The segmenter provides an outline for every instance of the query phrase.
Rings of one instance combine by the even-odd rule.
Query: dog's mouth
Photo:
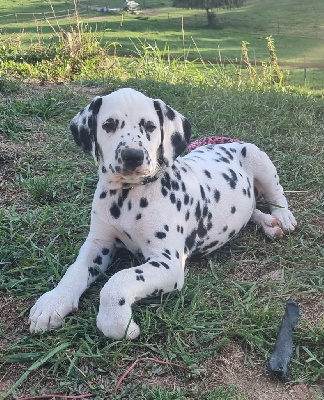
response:
[[[143,185],[154,181],[159,178],[164,171],[166,166],[164,163],[158,163],[154,169],[150,168],[146,168],[142,166],[139,166],[132,170],[125,168],[122,169],[116,168],[114,174],[115,180],[121,183],[123,187],[131,187],[137,185]]]

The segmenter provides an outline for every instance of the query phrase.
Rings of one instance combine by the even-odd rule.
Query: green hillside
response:
[[[87,9],[88,5],[115,7],[123,7],[123,1],[111,0],[86,1],[82,0],[79,7],[80,19],[90,25],[92,30],[99,33],[103,42],[116,43],[117,54],[124,55],[134,52],[134,44],[141,47],[142,43],[156,44],[162,50],[167,43],[171,53],[177,56],[184,55],[191,60],[200,57],[212,61],[240,61],[242,40],[248,42],[251,62],[267,60],[268,52],[265,38],[271,34],[274,38],[279,62],[292,71],[292,79],[299,83],[304,83],[305,73],[312,86],[323,88],[324,76],[324,22],[321,18],[324,13],[324,2],[320,0],[305,1],[301,0],[247,0],[244,7],[236,9],[223,9],[215,10],[217,16],[215,29],[206,28],[206,16],[204,10],[192,10],[173,8],[170,0],[159,2],[155,0],[140,0],[141,13],[137,15],[126,13],[102,13]],[[20,39],[25,46],[36,42],[41,39],[50,42],[55,31],[62,29],[68,31],[75,22],[73,18],[74,1],[53,0],[50,4],[49,0],[42,0],[32,3],[28,0],[18,0],[11,2],[0,0],[0,13],[1,39],[6,38],[14,33],[21,33]],[[57,17],[53,17],[51,3]],[[307,72],[303,69],[307,65]],[[61,18],[66,16],[71,18]]]

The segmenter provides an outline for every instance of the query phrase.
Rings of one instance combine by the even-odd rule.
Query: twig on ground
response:
[[[285,190],[285,193],[307,193],[310,191],[306,190],[294,190],[288,191],[290,190]]]
[[[115,388],[116,392],[118,390],[124,380],[127,376],[134,368],[138,362],[143,361],[150,361],[161,364],[166,365],[174,366],[180,368],[189,370],[189,367],[184,366],[176,363],[170,362],[165,361],[153,358],[148,357],[146,358],[137,358],[125,372],[119,379]]]
[[[95,395],[88,393],[87,394],[75,395],[69,395],[53,394],[43,395],[27,397],[21,397],[16,400],[34,400],[39,399],[37,400],[46,399],[56,399],[54,398],[61,399],[81,399],[90,397]]]

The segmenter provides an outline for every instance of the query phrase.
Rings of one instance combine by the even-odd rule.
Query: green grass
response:
[[[81,16],[82,20],[89,24],[93,32],[98,32],[103,43],[117,43],[117,55],[134,54],[134,42],[138,44],[138,40],[163,48],[166,43],[173,55],[186,57],[192,59],[203,57],[214,62],[221,58],[223,62],[227,60],[241,60],[241,41],[249,42],[251,60],[263,61],[268,58],[265,36],[274,35],[279,62],[288,62],[287,69],[299,68],[301,72],[291,74],[291,84],[314,89],[323,89],[322,74],[312,68],[323,68],[322,61],[324,57],[324,27],[320,18],[324,11],[324,3],[320,0],[315,0],[310,4],[301,0],[272,1],[248,0],[245,6],[237,9],[217,10],[217,29],[206,29],[206,11],[172,8],[170,0],[159,4],[153,0],[147,0],[141,5],[144,7],[167,7],[161,10],[148,14],[144,13],[139,15],[124,14],[123,21],[120,14],[115,15],[111,14],[107,15],[92,11]],[[48,22],[41,20],[36,24],[32,15],[20,15],[17,21],[14,15],[6,18],[1,37],[5,39],[15,33],[20,35],[20,40],[23,49],[32,42],[34,45],[43,40],[48,44],[58,39],[52,28],[59,32],[60,28],[70,32],[70,26],[76,22],[72,19],[58,19],[58,25],[54,18]],[[2,15],[15,12],[51,12],[51,7],[47,0],[30,5],[22,0],[14,2],[12,6],[2,0],[0,0]],[[59,18],[61,10],[74,9],[73,1],[54,0],[52,4]],[[302,62],[307,61],[308,75],[305,82]],[[120,2],[115,1],[108,4],[112,7],[121,6]],[[182,16],[184,23],[184,38],[182,32]],[[98,5],[108,5],[103,0]],[[79,9],[83,13],[85,8]],[[87,3],[82,1],[83,6]]]
[[[257,29],[262,19],[264,28],[275,17],[280,19],[280,32],[287,19],[286,39],[296,34],[288,12],[288,0],[268,10],[265,4],[255,0],[242,9],[221,11],[226,23],[221,30],[201,29],[195,25],[204,11],[172,10],[172,18],[165,11],[149,17],[127,15],[120,31],[120,16],[109,16],[108,22],[97,21],[97,29],[81,25],[81,42],[77,31],[70,31],[70,21],[58,21],[70,34],[70,42],[56,31],[62,43],[45,45],[42,36],[49,39],[51,27],[44,25],[36,47],[26,48],[20,39],[13,37],[0,48],[0,97],[2,106],[0,112],[0,299],[0,396],[21,396],[54,393],[76,394],[88,392],[100,399],[159,399],[246,400],[251,397],[258,377],[262,374],[267,393],[271,394],[276,386],[266,375],[266,366],[283,314],[285,300],[291,297],[300,302],[303,316],[294,332],[294,351],[290,366],[293,384],[306,383],[319,393],[324,380],[323,349],[324,332],[322,319],[324,266],[323,261],[323,136],[324,122],[323,99],[309,95],[323,92],[309,91],[309,87],[323,88],[322,69],[306,69],[308,84],[303,90],[288,86],[293,82],[304,82],[304,70],[294,70],[278,84],[273,61],[254,69],[254,40],[259,41],[258,52],[268,60],[267,42]],[[154,98],[160,98],[184,114],[192,122],[194,138],[209,134],[226,135],[255,143],[267,151],[276,165],[293,211],[299,223],[297,232],[279,242],[270,242],[250,224],[237,239],[206,259],[191,263],[186,271],[186,284],[182,291],[134,305],[134,315],[142,330],[140,338],[133,342],[108,340],[101,335],[95,324],[100,290],[108,278],[121,267],[140,262],[128,253],[119,254],[110,269],[81,297],[79,313],[66,317],[62,329],[30,336],[27,321],[29,310],[39,295],[55,286],[75,257],[88,232],[90,207],[96,182],[96,169],[91,161],[77,149],[67,128],[69,120],[96,95],[108,93],[120,87],[134,87]],[[191,62],[190,57],[198,45],[201,56],[205,57],[213,46],[213,58],[239,52],[242,40],[249,41],[250,72],[240,66]],[[296,60],[295,48],[312,50],[308,37],[297,39],[290,54],[278,35],[275,50]],[[2,35],[26,28],[26,38],[35,38],[35,25],[13,21],[3,29]],[[299,6],[309,27],[310,17],[316,22],[323,3],[315,3],[308,16],[306,4]],[[140,361],[115,392],[115,387],[119,379],[135,360],[149,358],[165,362]],[[105,49],[113,53],[113,40],[118,40],[117,51],[131,51],[136,57],[107,56]],[[185,15],[192,26],[187,30],[186,21],[184,41],[181,31],[180,15]],[[33,5],[34,12],[45,12],[49,4],[45,0]],[[10,6],[13,11],[22,12],[26,3],[18,0]],[[56,10],[66,9],[73,2],[53,1]],[[22,83],[23,79],[41,81],[45,86]],[[147,44],[150,37],[159,38],[159,46]],[[171,53],[185,55],[186,62],[171,57]],[[238,348],[250,366],[237,359]],[[247,12],[250,18],[251,33],[245,29]],[[154,6],[154,0],[145,0],[148,7]],[[241,22],[237,23],[237,15],[242,15]],[[163,45],[166,39],[171,49]],[[48,85],[50,81],[61,85]]]
[[[2,120],[12,124],[12,129],[1,124],[1,134],[7,146],[0,153],[6,173],[3,177],[0,217],[0,288],[3,300],[0,321],[0,369],[7,392],[20,396],[56,393],[75,394],[89,392],[102,399],[163,399],[247,400],[240,384],[241,373],[236,376],[237,383],[215,383],[212,379],[215,370],[222,374],[223,366],[218,359],[235,343],[242,348],[251,365],[252,376],[262,373],[266,376],[266,362],[273,347],[283,313],[285,300],[291,297],[300,302],[304,315],[294,332],[294,351],[291,363],[292,382],[314,384],[317,389],[324,379],[323,322],[317,315],[322,310],[324,269],[323,260],[323,176],[322,159],[324,119],[323,100],[291,93],[268,91],[229,89],[211,86],[204,76],[186,80],[177,66],[164,65],[162,59],[155,58],[151,70],[139,65],[138,78],[112,79],[108,82],[92,82],[92,88],[71,85],[65,88],[49,90],[25,86],[11,88],[9,83],[3,96]],[[91,201],[96,182],[96,169],[91,161],[77,149],[67,129],[69,119],[96,94],[105,93],[122,86],[132,86],[155,98],[161,98],[188,117],[193,126],[194,137],[209,134],[227,135],[256,143],[269,153],[276,165],[293,211],[300,223],[297,232],[279,242],[270,242],[251,225],[234,241],[209,257],[187,266],[185,288],[152,301],[144,301],[134,306],[134,315],[142,330],[140,338],[133,342],[108,340],[101,335],[95,324],[100,290],[107,278],[121,267],[139,261],[128,254],[120,254],[106,276],[102,276],[81,298],[79,313],[67,317],[59,330],[33,335],[28,334],[27,315],[36,298],[45,291],[53,288],[73,261],[88,232]],[[148,357],[177,364],[181,367],[141,361],[124,380],[116,394],[114,389],[119,378],[136,359]],[[279,282],[269,278],[274,271],[280,274]],[[254,386],[253,378],[248,386]]]

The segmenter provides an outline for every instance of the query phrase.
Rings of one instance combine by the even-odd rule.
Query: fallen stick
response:
[[[18,400],[23,400],[50,399],[56,399],[54,398],[61,399],[81,399],[89,397],[94,396],[93,394],[89,393],[85,394],[77,395],[66,395],[56,394],[38,395],[40,396],[22,397],[16,399]]]
[[[298,303],[289,298],[286,303],[285,313],[278,333],[275,345],[273,352],[270,357],[268,368],[270,374],[274,376],[283,381],[289,380],[290,374],[288,365],[292,354],[292,348],[293,344],[292,339],[292,331],[297,323],[300,316],[300,311]]]
[[[171,362],[169,362],[153,358],[148,358],[137,358],[125,372],[119,379],[115,388],[116,392],[118,390],[121,385],[123,381],[127,376],[134,368],[138,362],[143,361],[150,361],[161,364],[165,365],[169,365],[174,366],[180,368],[189,370],[189,368],[185,366]]]

